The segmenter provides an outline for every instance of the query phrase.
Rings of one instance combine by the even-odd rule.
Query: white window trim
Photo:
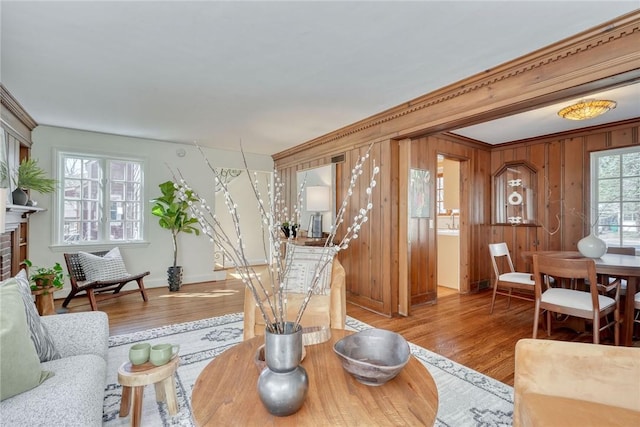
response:
[[[639,148],[636,146],[632,146],[628,147],[619,148],[590,152],[590,166],[591,170],[590,181],[590,193],[591,191],[590,209],[596,216],[599,215],[599,200],[598,196],[597,185],[593,185],[599,180],[598,158],[613,155],[621,155],[632,152],[638,152]],[[619,241],[618,244],[626,245],[625,243]],[[593,223],[593,217],[588,219]],[[597,226],[592,223],[593,228]]]
[[[142,166],[143,177],[142,182],[143,186],[142,201],[142,223],[143,239],[135,241],[106,241],[70,243],[61,243],[62,237],[60,224],[64,203],[64,191],[56,192],[54,204],[55,208],[52,213],[51,240],[52,244],[48,247],[54,252],[64,252],[70,249],[91,251],[108,250],[114,247],[146,247],[151,243],[148,241],[149,225],[148,211],[150,211],[147,202],[149,200],[147,179],[148,175],[148,158],[139,156],[125,156],[103,151],[87,149],[80,150],[76,148],[57,148],[53,150],[54,168],[53,172],[56,179],[59,179],[62,168],[62,156],[97,157],[112,160],[132,161],[139,162]]]

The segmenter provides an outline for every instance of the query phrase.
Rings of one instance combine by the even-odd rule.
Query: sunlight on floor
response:
[[[214,290],[207,292],[200,292],[180,293],[176,293],[157,296],[160,298],[214,298],[227,296],[231,296],[240,292],[237,290]]]

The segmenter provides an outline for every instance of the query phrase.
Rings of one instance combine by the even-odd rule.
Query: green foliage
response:
[[[47,177],[47,173],[42,168],[38,166],[38,160],[34,158],[30,158],[28,159],[23,159],[19,165],[16,173],[13,179],[15,186],[24,190],[30,189],[45,194],[53,192],[56,188],[57,184],[57,180]],[[5,174],[7,172],[5,168],[4,170]],[[3,171],[0,170],[1,175]]]
[[[189,190],[185,191],[186,200],[181,200],[178,195],[179,187],[171,181],[167,181],[158,185],[163,196],[150,200],[154,205],[152,208],[151,213],[159,218],[159,225],[163,228],[170,230],[172,234],[174,252],[173,267],[177,267],[177,254],[178,250],[177,241],[177,235],[181,232],[191,234],[200,235],[200,230],[194,226],[198,224],[198,220],[191,216],[189,209],[189,202],[198,202],[197,198],[193,196],[193,192]]]
[[[32,290],[36,290],[44,288],[53,287],[59,289],[63,288],[64,284],[65,275],[62,267],[59,263],[55,263],[53,267],[40,267],[34,266],[32,262],[28,259],[26,259],[21,263],[29,267],[29,278],[32,283],[31,288]]]

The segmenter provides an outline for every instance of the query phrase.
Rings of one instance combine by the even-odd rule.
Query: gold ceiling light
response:
[[[615,101],[590,99],[591,100],[585,100],[561,109],[558,113],[560,117],[571,120],[584,120],[593,118],[601,115],[616,107],[617,103]]]

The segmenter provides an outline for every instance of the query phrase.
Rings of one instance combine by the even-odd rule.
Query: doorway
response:
[[[460,292],[461,288],[461,270],[460,266],[461,240],[461,188],[460,183],[462,162],[458,159],[438,154],[437,159],[436,204],[436,225],[437,289],[446,288]]]

